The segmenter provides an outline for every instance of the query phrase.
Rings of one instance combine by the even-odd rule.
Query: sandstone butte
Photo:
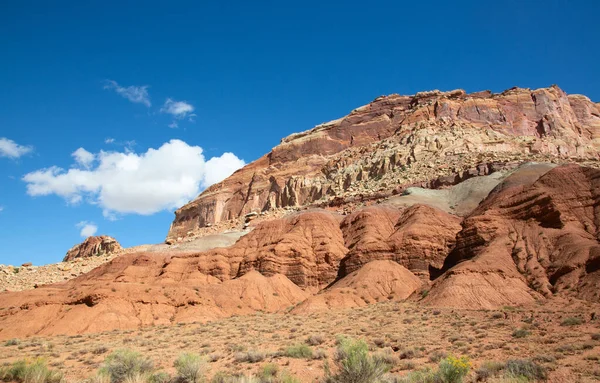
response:
[[[568,299],[598,304],[600,268],[600,179],[599,160],[600,107],[582,95],[567,95],[556,87],[536,90],[513,88],[502,93],[426,92],[411,96],[384,96],[340,119],[288,137],[268,154],[240,170],[177,211],[166,242],[182,243],[226,222],[242,224],[247,213],[253,229],[226,248],[172,251],[166,244],[163,251],[126,252],[90,272],[63,283],[42,286],[34,290],[0,293],[0,337],[83,333],[170,323],[209,320],[261,310],[302,314],[333,308],[356,307],[386,300],[412,300],[424,305],[478,309],[525,305]],[[282,208],[289,210],[276,219],[268,213]]]
[[[63,262],[71,261],[78,258],[87,258],[95,256],[101,256],[121,252],[123,249],[116,239],[109,236],[90,236],[81,243],[76,245],[69,250],[63,260]]]

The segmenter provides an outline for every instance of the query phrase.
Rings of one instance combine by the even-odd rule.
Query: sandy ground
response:
[[[564,325],[565,318],[580,317],[582,312],[599,309],[592,305],[562,309],[548,305],[525,309],[506,307],[501,310],[461,310],[426,308],[413,303],[402,303],[387,301],[358,309],[333,310],[308,316],[258,313],[254,315],[234,317],[207,323],[196,323],[85,335],[24,339],[0,344],[0,365],[21,358],[45,357],[53,367],[64,371],[69,382],[77,382],[94,374],[104,359],[111,351],[122,348],[134,349],[153,360],[158,368],[173,373],[173,362],[181,352],[195,352],[206,356],[209,377],[219,372],[252,374],[268,363],[273,363],[295,375],[304,382],[317,382],[323,375],[323,359],[296,359],[285,356],[285,348],[299,344],[306,344],[312,336],[311,348],[315,354],[321,353],[331,360],[335,347],[335,339],[339,334],[366,340],[373,352],[387,355],[393,362],[391,373],[400,376],[424,367],[435,367],[440,356],[449,353],[470,358],[474,367],[469,379],[474,379],[476,368],[486,361],[505,361],[509,359],[530,358],[549,370],[549,382],[592,382],[600,380],[600,321],[583,318],[583,324]],[[260,360],[254,363],[242,360],[241,356],[248,352],[260,354]],[[523,338],[515,336],[515,330],[525,330]]]

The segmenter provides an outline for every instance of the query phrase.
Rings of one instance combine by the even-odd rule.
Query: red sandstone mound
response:
[[[250,233],[242,237],[231,247],[224,249],[215,249],[204,253],[172,257],[164,270],[165,275],[182,273],[183,276],[193,270],[212,275],[224,280],[241,276],[252,270],[256,270],[265,275],[283,274],[300,287],[318,289],[334,281],[337,276],[339,263],[348,250],[344,246],[343,235],[339,227],[340,216],[329,212],[317,210],[295,214],[284,218],[262,223]]]
[[[340,277],[359,269],[362,265],[374,260],[393,260],[425,279],[429,279],[430,268],[441,268],[448,253],[454,244],[456,235],[461,229],[460,223],[461,219],[433,207],[422,205],[415,205],[405,210],[386,205],[381,205],[363,209],[346,217],[341,225],[346,243],[349,251],[342,261],[340,267]]]
[[[510,177],[496,190],[468,217],[464,220],[454,249],[446,259],[444,267],[445,273],[436,280],[424,302],[431,305],[476,308],[491,308],[507,305],[527,304],[557,295],[574,297],[596,302],[600,301],[600,243],[600,170],[570,165],[557,167],[544,174],[536,180],[540,172],[531,171],[529,181],[522,172],[514,181]]]
[[[103,236],[91,236],[87,238],[81,243],[76,245],[69,250],[63,260],[63,262],[70,261],[77,258],[86,258],[88,257],[105,255],[119,252],[123,249],[116,239],[109,236]]]
[[[403,300],[412,294],[422,283],[420,279],[404,267],[395,262],[388,260],[376,260],[368,263],[358,270],[353,272],[318,294],[309,298],[293,309],[291,313],[306,313],[326,310],[333,308],[344,308],[359,307],[386,300]]]
[[[185,281],[177,282],[177,276],[168,279],[163,273],[166,257],[155,254],[128,254],[117,258],[86,275],[63,284],[52,285],[33,290],[16,293],[3,293],[0,302],[0,339],[20,336],[86,333],[117,329],[136,328],[140,326],[209,320],[236,314],[245,314],[260,310],[273,312],[283,310],[307,298],[308,294],[282,275],[264,276],[254,271],[237,279],[221,282],[216,278],[196,272]]]
[[[375,250],[383,244],[393,250],[397,246],[406,247],[406,252],[397,260],[420,271],[443,261],[442,251],[448,252],[447,236],[441,234],[446,223],[453,229],[458,219],[429,207],[415,206],[404,211],[387,205],[370,207],[365,213],[346,217],[320,210],[297,213],[281,219],[263,222],[229,248],[215,249],[200,253],[156,252],[125,254],[67,283],[46,286],[30,291],[0,294],[0,338],[44,334],[94,332],[119,328],[132,328],[147,325],[211,319],[258,310],[277,311],[286,309],[300,302],[345,274],[339,271],[342,259],[352,254],[344,244],[363,251],[358,259],[368,265],[338,282],[335,286],[370,286],[355,300],[348,300],[345,304],[353,306],[387,298],[401,299],[409,295],[422,283],[411,272]],[[440,224],[438,235],[431,236],[426,224]],[[368,255],[372,250],[374,259],[389,259],[381,262],[369,262]],[[420,252],[408,256],[411,251],[421,248]],[[389,223],[380,217],[392,217]],[[417,261],[418,255],[426,258]]]

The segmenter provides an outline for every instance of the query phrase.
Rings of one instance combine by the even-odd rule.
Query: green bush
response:
[[[410,373],[402,379],[398,380],[401,382],[408,383],[461,383],[469,372],[471,365],[467,357],[463,357],[458,358],[451,355],[440,361],[437,371],[429,368],[418,371],[414,371]]]
[[[287,357],[296,358],[300,358],[309,359],[313,357],[313,352],[312,348],[305,344],[298,344],[289,347],[285,350],[285,354]]]
[[[0,379],[7,381],[13,381],[21,383],[59,383],[63,381],[63,376],[62,372],[48,369],[45,359],[36,359],[32,361],[20,360],[15,362],[10,366],[0,369]]]
[[[199,383],[204,381],[205,363],[203,359],[199,355],[191,353],[183,353],[175,360],[174,366],[177,372],[177,377],[180,382],[185,383]]]
[[[451,355],[444,359],[440,362],[439,367],[438,373],[444,383],[458,383],[463,382],[464,377],[467,375],[470,369],[471,365],[467,357],[462,357],[458,358]]]
[[[111,383],[119,383],[123,382],[127,379],[134,379],[139,375],[150,374],[153,370],[153,362],[150,360],[144,357],[139,353],[128,349],[121,349],[113,352],[106,358],[103,365],[100,370],[100,373],[109,376]]]
[[[389,366],[382,359],[372,357],[369,353],[367,343],[362,340],[355,340],[344,338],[338,339],[338,346],[335,359],[336,373],[332,374],[327,364],[325,364],[325,381],[328,383],[370,383],[379,382],[387,371],[389,370]]]

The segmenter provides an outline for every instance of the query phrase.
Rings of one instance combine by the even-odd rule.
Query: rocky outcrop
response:
[[[393,95],[381,97],[338,120],[320,125],[308,131],[289,136],[269,153],[235,173],[221,183],[211,186],[196,199],[178,210],[168,235],[169,242],[191,236],[206,225],[237,218],[253,211],[259,212],[277,208],[327,204],[340,198],[367,197],[375,195],[387,195],[410,186],[439,180],[436,188],[455,184],[474,171],[480,173],[479,167],[533,161],[565,163],[576,161],[593,165],[598,158],[600,146],[600,111],[598,105],[581,95],[568,95],[556,86],[535,90],[513,88],[498,94],[483,92],[468,94],[461,90],[449,92],[422,92],[412,96]]]
[[[344,276],[361,268],[364,264],[376,260],[392,260],[405,267],[412,272],[426,280],[430,279],[430,270],[441,268],[448,253],[454,245],[456,235],[461,229],[460,223],[461,219],[430,206],[417,204],[404,210],[385,205],[366,208],[347,216],[341,224],[342,230],[345,234],[346,244],[349,250],[340,265],[340,276]]]
[[[310,297],[294,308],[291,313],[310,313],[339,308],[359,307],[378,302],[389,300],[403,301],[422,285],[422,281],[404,267],[395,262],[387,260],[376,260],[368,263],[358,270],[351,273],[324,290],[315,295]]]
[[[462,224],[462,229],[457,236],[456,245],[445,261],[443,269],[444,274],[436,280],[424,302],[438,306],[493,308],[501,306],[527,304],[558,295],[600,302],[598,287],[600,280],[600,170],[570,165],[549,169],[532,168],[508,178],[494,190]]]
[[[79,258],[86,258],[96,256],[102,256],[117,253],[123,250],[123,249],[116,239],[109,236],[90,236],[81,243],[76,245],[69,250],[63,260],[63,262],[70,261]]]

